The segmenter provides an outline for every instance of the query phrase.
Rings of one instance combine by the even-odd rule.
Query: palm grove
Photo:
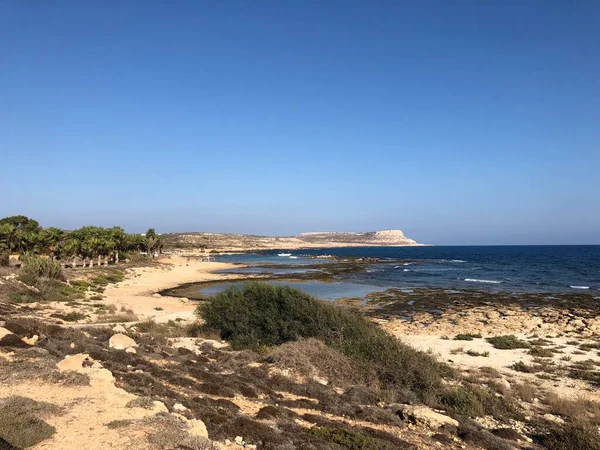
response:
[[[65,231],[55,227],[42,228],[36,220],[23,216],[12,216],[0,219],[0,265],[8,265],[12,254],[24,255],[28,254],[45,255],[54,260],[60,260],[61,264],[73,266],[77,265],[90,266],[105,264],[112,262],[118,263],[123,257],[145,252],[152,257],[161,251],[163,244],[161,237],[151,228],[145,235],[127,233],[120,227],[105,228],[94,226],[86,226],[73,231]]]

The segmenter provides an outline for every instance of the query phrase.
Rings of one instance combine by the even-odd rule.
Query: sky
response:
[[[0,0],[0,217],[22,214],[35,218],[44,226],[120,225],[134,233],[154,226],[159,232],[203,231],[290,235],[305,231],[360,231],[398,228],[419,242],[442,245],[517,244],[600,244],[600,2],[500,1],[277,1],[43,1]]]

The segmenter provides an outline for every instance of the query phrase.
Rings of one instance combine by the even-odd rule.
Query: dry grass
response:
[[[299,376],[310,379],[317,377],[325,379],[332,383],[343,387],[359,383],[363,383],[369,385],[376,384],[377,376],[374,371],[351,360],[340,352],[329,347],[317,339],[312,338],[284,344],[274,349],[266,356],[266,360],[281,369],[289,370]]]
[[[548,406],[551,413],[572,420],[585,420],[595,424],[600,424],[600,403],[581,398],[574,400],[564,398],[553,392],[549,392],[544,398],[544,401]]]
[[[511,386],[513,393],[521,400],[528,403],[532,403],[537,396],[537,389],[530,384],[521,383],[523,384],[515,384]]]

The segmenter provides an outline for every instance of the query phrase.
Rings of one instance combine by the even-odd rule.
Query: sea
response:
[[[273,282],[277,284],[290,284],[318,297],[328,300],[344,297],[364,297],[369,293],[394,288],[408,290],[418,288],[433,288],[451,290],[474,290],[491,292],[538,293],[588,293],[600,300],[600,245],[588,246],[458,246],[326,248],[292,251],[292,257],[277,255],[282,252],[273,251],[251,254],[218,255],[216,261],[244,263],[250,267],[230,270],[236,272],[285,274],[321,270],[317,267],[306,268],[302,266],[327,263],[328,259],[317,259],[313,257],[330,255],[340,258],[376,258],[381,261],[367,264],[364,270],[340,276],[332,283],[314,281],[300,282]],[[232,283],[224,283],[206,288],[202,293],[211,295],[227,287]],[[287,267],[278,269],[278,265]]]

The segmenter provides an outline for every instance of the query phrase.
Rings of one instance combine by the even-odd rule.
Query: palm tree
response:
[[[11,252],[15,250],[16,241],[17,229],[15,225],[8,223],[0,225],[0,239],[5,245],[8,251]]]
[[[154,252],[160,252],[162,248],[163,244],[162,238],[156,234],[148,236],[148,234],[145,238],[145,246],[148,254],[154,259]]]
[[[60,229],[55,227],[51,227],[44,231],[44,238],[45,244],[48,248],[51,260],[54,260],[58,249],[64,238],[64,232]]]
[[[110,231],[110,236],[112,240],[114,246],[115,256],[115,263],[119,263],[120,252],[126,250],[128,244],[127,239],[127,235],[123,229],[119,227],[113,227]]]

